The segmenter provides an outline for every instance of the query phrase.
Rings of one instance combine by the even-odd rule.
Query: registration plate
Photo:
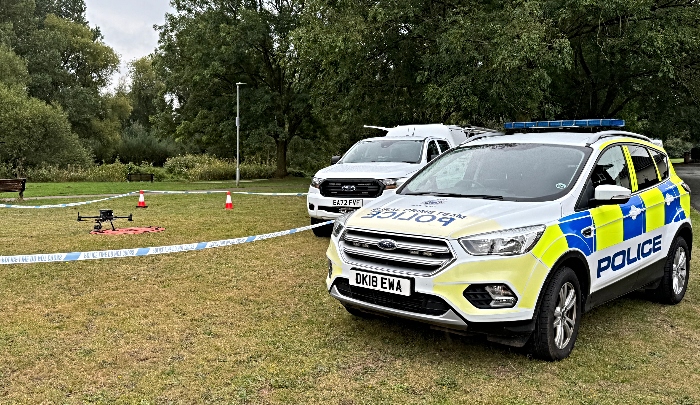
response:
[[[335,199],[331,202],[333,206],[349,207],[362,207],[363,201],[362,199]]]
[[[375,273],[351,270],[350,285],[391,293],[406,296],[411,296],[411,279],[398,277],[389,276],[384,274]]]

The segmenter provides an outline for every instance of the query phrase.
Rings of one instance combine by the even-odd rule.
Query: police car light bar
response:
[[[569,128],[574,127],[581,128],[585,127],[589,128],[596,127],[625,127],[625,121],[621,119],[589,119],[587,120],[565,120],[547,121],[525,122],[509,122],[504,124],[505,130],[522,129],[558,128]]]

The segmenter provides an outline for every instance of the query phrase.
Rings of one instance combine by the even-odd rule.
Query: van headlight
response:
[[[485,255],[519,255],[530,251],[538,241],[546,229],[544,225],[533,226],[493,232],[469,236],[459,239],[462,246],[469,254],[478,256]]]
[[[399,179],[391,178],[389,179],[385,179],[379,180],[384,184],[385,188],[386,189],[396,189],[397,187],[397,180]]]
[[[314,177],[313,176],[311,183],[311,187],[315,188],[319,188],[322,182],[326,180],[324,178]]]
[[[346,213],[335,219],[335,221],[333,225],[333,229],[332,233],[334,237],[338,237],[342,232],[345,226],[345,224],[347,220],[352,213],[353,212],[348,212],[350,213]]]

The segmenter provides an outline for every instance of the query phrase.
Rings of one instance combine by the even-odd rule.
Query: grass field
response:
[[[234,181],[184,182],[125,182],[45,183],[34,183],[28,182],[24,194],[25,199],[48,196],[69,196],[115,194],[121,194],[141,190],[205,190],[209,189],[239,191],[255,191],[266,192],[270,191],[281,192],[306,192],[311,179],[301,178],[289,178],[282,180],[275,179],[261,180],[241,181],[237,189]],[[0,199],[14,199],[18,197],[18,193],[0,193]]]
[[[697,259],[693,259],[689,292],[678,306],[664,306],[631,295],[585,314],[576,347],[570,358],[554,364],[531,359],[521,351],[486,342],[483,338],[455,336],[399,320],[354,318],[326,293],[324,281],[328,240],[316,238],[309,232],[226,248],[158,256],[64,263],[0,266],[0,403],[249,404],[517,404],[540,403],[605,404],[609,403],[686,405],[700,403],[700,287]],[[148,195],[146,210],[135,210],[136,196],[81,207],[43,210],[0,209],[0,255],[65,252],[155,246],[231,238],[288,229],[308,224],[304,197],[234,196],[235,210],[224,211],[224,195]],[[120,215],[134,212],[134,224],[119,220],[116,226],[153,225],[166,227],[165,233],[110,237],[87,234],[92,224],[75,222],[76,213],[96,214],[98,208],[110,208]],[[305,191],[308,181],[292,181],[264,191]],[[76,194],[101,194],[78,182]],[[76,201],[64,198],[41,203]],[[113,192],[155,187],[148,185]]]

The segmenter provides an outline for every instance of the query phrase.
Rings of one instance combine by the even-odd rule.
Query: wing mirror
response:
[[[332,156],[331,159],[331,165],[333,165],[337,163],[341,158],[341,156]]]
[[[600,185],[595,188],[594,197],[589,203],[590,207],[594,207],[604,205],[615,205],[627,203],[631,197],[631,190],[617,185]]]

